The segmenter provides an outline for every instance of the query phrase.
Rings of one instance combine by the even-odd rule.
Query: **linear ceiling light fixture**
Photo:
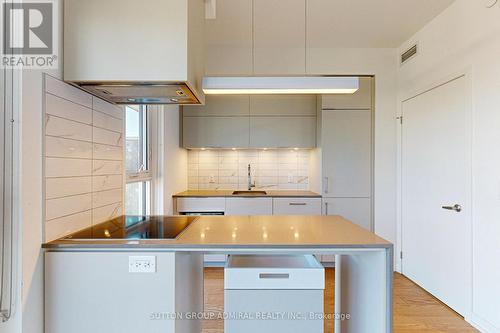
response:
[[[205,94],[306,94],[354,94],[359,88],[359,77],[320,76],[316,77],[311,76],[307,77],[203,77],[203,90]]]

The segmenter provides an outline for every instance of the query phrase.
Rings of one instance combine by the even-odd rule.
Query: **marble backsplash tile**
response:
[[[45,206],[46,216],[45,233],[47,241],[66,235],[74,231],[93,225],[122,214],[123,210],[123,125],[123,108],[110,104],[52,77],[45,76],[45,134],[44,138],[45,162]]]
[[[310,150],[290,150],[280,149],[256,150],[249,149],[247,150],[189,150],[188,155],[188,188],[193,190],[200,189],[248,189],[248,165],[251,164],[252,177],[257,189],[276,189],[309,190],[309,176]]]

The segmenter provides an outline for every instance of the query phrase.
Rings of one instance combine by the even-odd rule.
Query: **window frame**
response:
[[[125,175],[126,185],[137,183],[142,183],[142,190],[144,194],[142,197],[142,203],[143,211],[139,214],[144,215],[149,215],[153,210],[153,203],[154,183],[153,179],[154,173],[154,168],[152,152],[152,144],[153,140],[152,133],[151,111],[149,106],[145,105],[127,105],[126,108],[138,109],[139,115],[139,134],[141,147],[139,157],[142,164],[135,173],[125,169]],[[126,124],[125,122],[125,142],[127,141]],[[126,162],[126,143],[125,145],[124,159]],[[127,186],[125,186],[125,191],[127,190]],[[127,121],[127,117],[125,117],[125,121]]]

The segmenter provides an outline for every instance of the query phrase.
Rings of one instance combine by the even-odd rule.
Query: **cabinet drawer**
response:
[[[209,198],[177,198],[177,212],[181,213],[186,212],[194,212],[198,213],[207,212],[225,212],[225,198],[221,197]]]
[[[259,256],[246,256],[230,255],[224,270],[224,285],[225,289],[261,290],[272,289],[276,290],[295,289],[299,290],[324,289],[325,283],[324,267],[311,255],[297,256],[285,255],[275,256],[271,255]]]
[[[272,215],[272,198],[226,198],[226,208],[225,215]]]
[[[273,215],[321,215],[321,198],[273,198]]]

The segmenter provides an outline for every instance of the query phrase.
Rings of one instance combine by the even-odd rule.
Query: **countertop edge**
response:
[[[50,250],[51,249],[111,249],[153,249],[176,250],[179,252],[192,252],[193,248],[199,252],[205,249],[212,250],[285,250],[329,249],[392,249],[394,245],[392,243],[370,244],[345,244],[327,245],[323,244],[319,245],[290,245],[282,244],[262,246],[263,245],[216,245],[206,244],[202,245],[184,244],[163,244],[142,242],[135,244],[128,244],[112,243],[108,244],[89,241],[90,242],[79,242],[75,241],[72,245],[70,242],[52,243],[46,243],[42,244],[42,248]]]
[[[310,198],[322,198],[322,195],[314,192],[306,193],[281,193],[271,192],[268,194],[242,194],[234,195],[230,193],[193,193],[191,194],[182,192],[178,193],[172,195],[173,198],[199,198],[216,197],[220,197],[229,198],[227,197],[236,198],[240,197],[251,198]]]

